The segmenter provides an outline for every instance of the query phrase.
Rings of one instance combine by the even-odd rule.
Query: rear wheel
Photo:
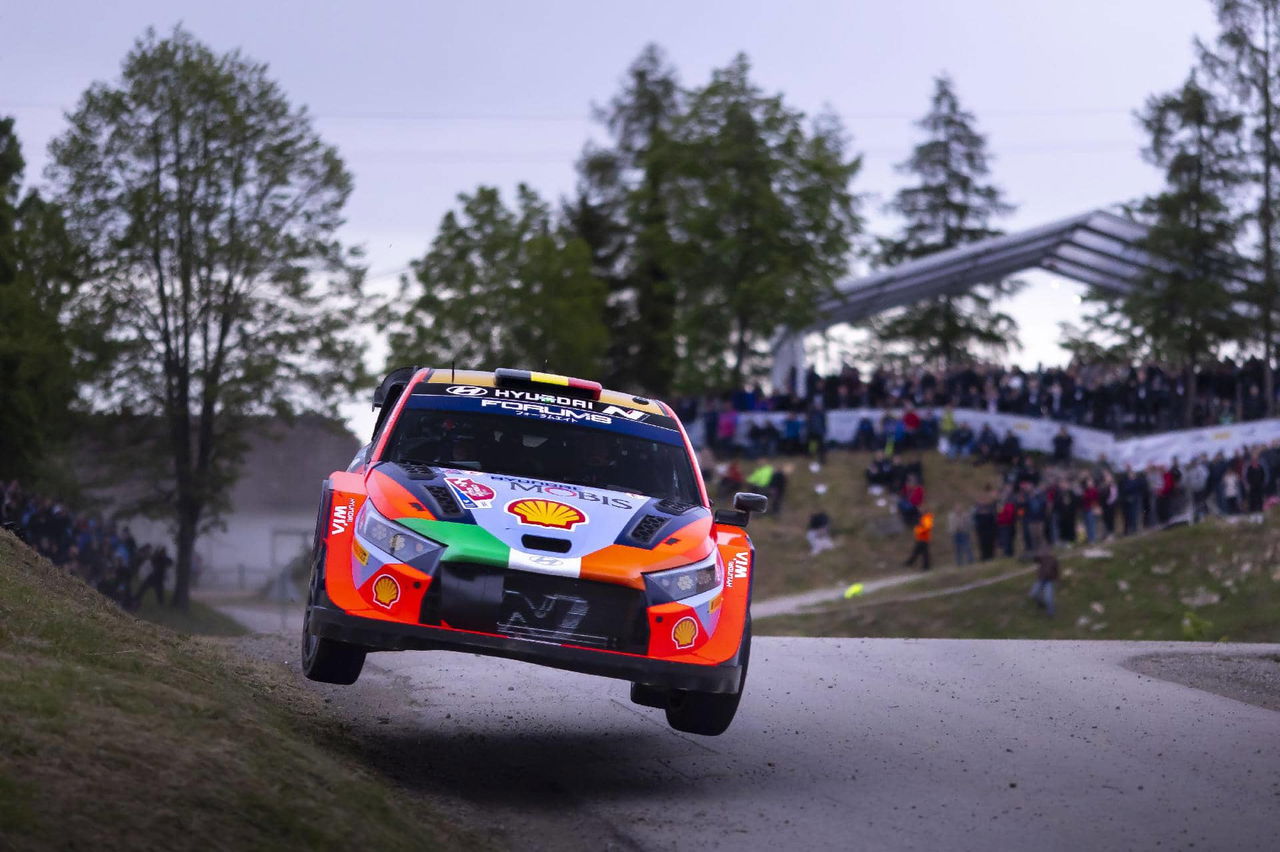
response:
[[[318,551],[312,570],[302,635],[302,668],[305,676],[314,681],[346,685],[355,683],[361,672],[367,652],[365,648],[314,635],[311,631],[312,608],[323,601],[323,571],[325,551],[322,546]]]
[[[679,731],[707,736],[716,736],[725,732],[735,717],[745,685],[750,653],[751,633],[749,621],[742,640],[741,658],[742,674],[738,691],[733,693],[714,693],[686,690],[670,690],[666,697],[666,718],[671,727]],[[633,686],[633,701],[636,693]]]

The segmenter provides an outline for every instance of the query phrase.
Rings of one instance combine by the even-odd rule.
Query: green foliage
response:
[[[998,187],[986,182],[991,170],[986,137],[976,130],[974,114],[962,108],[949,76],[937,77],[930,112],[917,123],[927,136],[899,168],[918,182],[899,191],[888,208],[906,221],[898,237],[880,240],[876,259],[881,266],[890,266],[1002,234],[991,225],[993,219],[1013,211]],[[999,353],[1018,346],[1016,322],[995,307],[998,297],[1012,293],[1018,285],[1012,281],[977,282],[960,279],[949,292],[889,314],[871,323],[873,334],[883,342],[906,347],[915,357],[948,363],[977,354],[976,349]]]
[[[201,523],[215,517],[236,474],[250,416],[329,408],[340,393],[362,381],[361,345],[354,333],[361,290],[361,272],[335,237],[352,181],[336,151],[318,137],[305,110],[292,107],[265,67],[234,52],[219,56],[180,27],[163,39],[150,30],[126,56],[119,81],[91,85],[69,117],[70,128],[51,145],[51,176],[67,209],[72,233],[88,247],[92,272],[68,307],[76,321],[97,326],[106,345],[98,348],[92,403],[103,410],[158,412],[165,420],[159,445],[142,439],[135,449],[166,464],[173,489],[159,503],[178,526],[177,605],[185,606],[192,545]]]
[[[1276,315],[1280,308],[1280,256],[1280,229],[1277,225],[1277,207],[1280,203],[1280,85],[1280,0],[1211,0],[1220,27],[1215,46],[1196,40],[1201,65],[1216,88],[1224,109],[1241,115],[1241,136],[1245,144],[1237,169],[1246,176],[1246,191],[1240,199],[1249,215],[1247,238],[1240,243],[1257,268],[1244,295],[1258,312],[1248,343],[1259,344],[1264,356],[1264,397],[1270,414],[1274,397],[1273,359],[1275,350]]]
[[[1189,383],[1199,363],[1216,354],[1219,345],[1244,337],[1247,328],[1236,313],[1238,296],[1247,284],[1233,250],[1241,224],[1230,203],[1247,176],[1241,170],[1240,131],[1243,117],[1227,108],[1192,74],[1179,90],[1150,98],[1139,117],[1151,140],[1145,157],[1165,172],[1165,190],[1144,200],[1136,212],[1150,224],[1141,246],[1153,259],[1153,266],[1128,292],[1091,292],[1088,299],[1099,308],[1086,319],[1092,329],[1108,339],[1121,341],[1117,349],[1137,358],[1166,362],[1183,368]],[[1188,416],[1196,398],[1187,395]]]
[[[597,114],[612,136],[612,148],[588,146],[579,162],[579,184],[576,198],[565,207],[568,225],[591,249],[593,274],[608,285],[610,342],[606,380],[613,386],[635,387],[662,396],[670,391],[677,374],[677,286],[671,266],[673,238],[670,219],[672,176],[666,161],[674,130],[687,98],[662,50],[653,44],[646,46],[627,71],[621,91]]]
[[[694,91],[660,160],[675,178],[671,223],[675,234],[672,269],[678,285],[681,362],[680,387],[692,390],[738,385],[765,370],[768,343],[781,325],[800,329],[815,320],[820,302],[834,295],[836,279],[846,272],[853,237],[861,229],[857,198],[849,188],[861,165],[861,158],[848,155],[848,141],[836,116],[823,113],[806,125],[803,114],[787,106],[780,95],[767,95],[751,80],[748,59],[740,54],[728,67],[714,71],[710,83]]]
[[[530,188],[519,187],[516,210],[506,208],[496,188],[480,187],[474,194],[459,196],[460,210],[447,213],[426,257],[414,263],[414,279],[402,281],[400,307],[410,298],[408,310],[385,318],[391,349],[389,363],[456,364],[470,368],[503,366],[551,370],[581,376],[599,375],[608,340],[604,318],[606,286],[591,273],[591,253],[586,243],[554,225],[549,208]]]
[[[76,397],[71,352],[59,323],[59,314],[76,281],[75,264],[77,254],[68,237],[60,210],[33,191],[21,198],[20,187],[24,163],[11,118],[0,119],[0,307],[0,434],[0,478],[39,476],[40,466],[52,443],[66,431],[68,409]]]
[[[401,290],[414,301],[407,316],[388,317],[393,364],[427,360],[437,363],[549,365],[562,371],[601,376],[609,384],[664,395],[675,389],[698,391],[739,383],[764,370],[768,342],[780,326],[810,324],[822,300],[831,296],[861,222],[849,184],[860,168],[835,117],[825,114],[806,126],[804,116],[750,82],[748,60],[740,56],[702,88],[684,91],[659,48],[649,45],[628,69],[620,92],[597,114],[611,135],[610,147],[588,145],[580,161],[578,191],[554,217],[531,191],[522,186],[516,210],[507,210],[494,188],[460,196],[461,209],[447,214],[426,257],[414,265],[416,281]]]

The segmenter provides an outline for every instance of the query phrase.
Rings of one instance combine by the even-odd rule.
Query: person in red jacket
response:
[[[1091,544],[1097,540],[1097,521],[1100,511],[1101,494],[1089,475],[1082,478],[1081,488],[1080,503],[1085,525],[1087,542]]]
[[[932,513],[927,511],[922,513],[920,518],[914,529],[915,544],[908,560],[904,563],[904,567],[911,567],[918,557],[922,558],[922,570],[927,571],[931,568],[929,545],[931,540],[934,518]]]

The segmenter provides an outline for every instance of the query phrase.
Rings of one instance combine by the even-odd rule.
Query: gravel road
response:
[[[1280,646],[1098,642],[757,638],[746,695],[735,725],[721,738],[703,738],[671,732],[659,712],[629,704],[624,683],[511,662],[446,652],[374,655],[354,687],[319,687],[364,743],[368,761],[412,791],[455,810],[464,822],[485,826],[496,845],[529,850],[855,849],[924,850],[1277,849],[1280,831]],[[230,610],[255,629],[289,634],[240,640],[243,648],[296,671],[295,613]]]

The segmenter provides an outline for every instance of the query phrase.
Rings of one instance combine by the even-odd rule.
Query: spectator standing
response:
[[[1120,501],[1118,484],[1110,471],[1105,471],[1102,476],[1102,484],[1100,489],[1101,509],[1101,516],[1103,521],[1105,536],[1109,538],[1115,534],[1116,511]]]
[[[1240,479],[1234,468],[1229,466],[1224,472],[1221,486],[1222,500],[1225,512],[1230,515],[1238,514],[1241,508],[1240,497],[1241,486]]]
[[[1053,446],[1053,457],[1055,462],[1061,464],[1066,464],[1070,461],[1073,442],[1073,438],[1064,424],[1052,440]]]
[[[1082,481],[1080,500],[1080,507],[1084,520],[1087,542],[1092,545],[1097,539],[1097,524],[1100,511],[1100,494],[1091,477],[1085,476]]]
[[[998,544],[1002,554],[1007,557],[1013,557],[1013,543],[1015,534],[1016,516],[1016,507],[1010,490],[1007,486],[1002,490],[997,503],[998,507],[995,520]]]
[[[815,398],[809,409],[806,425],[808,438],[811,452],[815,454],[820,464],[825,464],[826,456],[827,416],[820,400]]]
[[[930,545],[934,520],[933,514],[927,511],[923,511],[914,529],[914,536],[915,542],[911,554],[904,564],[904,568],[913,566],[917,557],[922,558],[922,570],[927,571],[931,569],[930,556]]]
[[[974,505],[973,518],[975,534],[978,541],[980,558],[984,561],[994,558],[997,535],[996,519],[997,513],[997,504],[992,486],[987,486],[982,498]]]
[[[773,470],[769,484],[770,498],[770,508],[774,517],[780,517],[782,513],[789,479],[793,466],[789,463],[780,465]]]
[[[1209,483],[1210,477],[1209,468],[1203,455],[1194,458],[1188,467],[1185,480],[1192,502],[1191,520],[1194,524],[1207,514],[1207,505],[1210,492]]]
[[[155,550],[150,562],[151,571],[138,590],[136,599],[140,604],[148,590],[154,588],[158,604],[164,605],[164,590],[168,568],[172,565],[172,561],[168,556],[165,546],[161,546]]]
[[[947,515],[948,531],[952,537],[955,554],[955,565],[961,566],[975,562],[971,542],[971,533],[972,521],[969,513],[962,506],[956,504]]]
[[[1141,479],[1133,470],[1131,465],[1127,464],[1118,484],[1124,524],[1123,534],[1127,536],[1132,534],[1136,531],[1141,501]]]
[[[1249,514],[1260,515],[1262,511],[1265,491],[1268,478],[1266,469],[1261,462],[1259,453],[1255,451],[1251,456],[1250,461],[1244,472],[1243,478],[1247,498]]]
[[[1054,587],[1060,573],[1058,560],[1046,545],[1034,557],[1037,567],[1036,579],[1032,587],[1029,597],[1045,610],[1048,616],[1052,617],[1055,612],[1055,602]]]
[[[1076,529],[1078,512],[1080,507],[1079,497],[1069,483],[1060,480],[1058,487],[1057,505],[1058,525],[1058,538],[1060,543],[1069,545],[1075,543],[1077,533]]]

